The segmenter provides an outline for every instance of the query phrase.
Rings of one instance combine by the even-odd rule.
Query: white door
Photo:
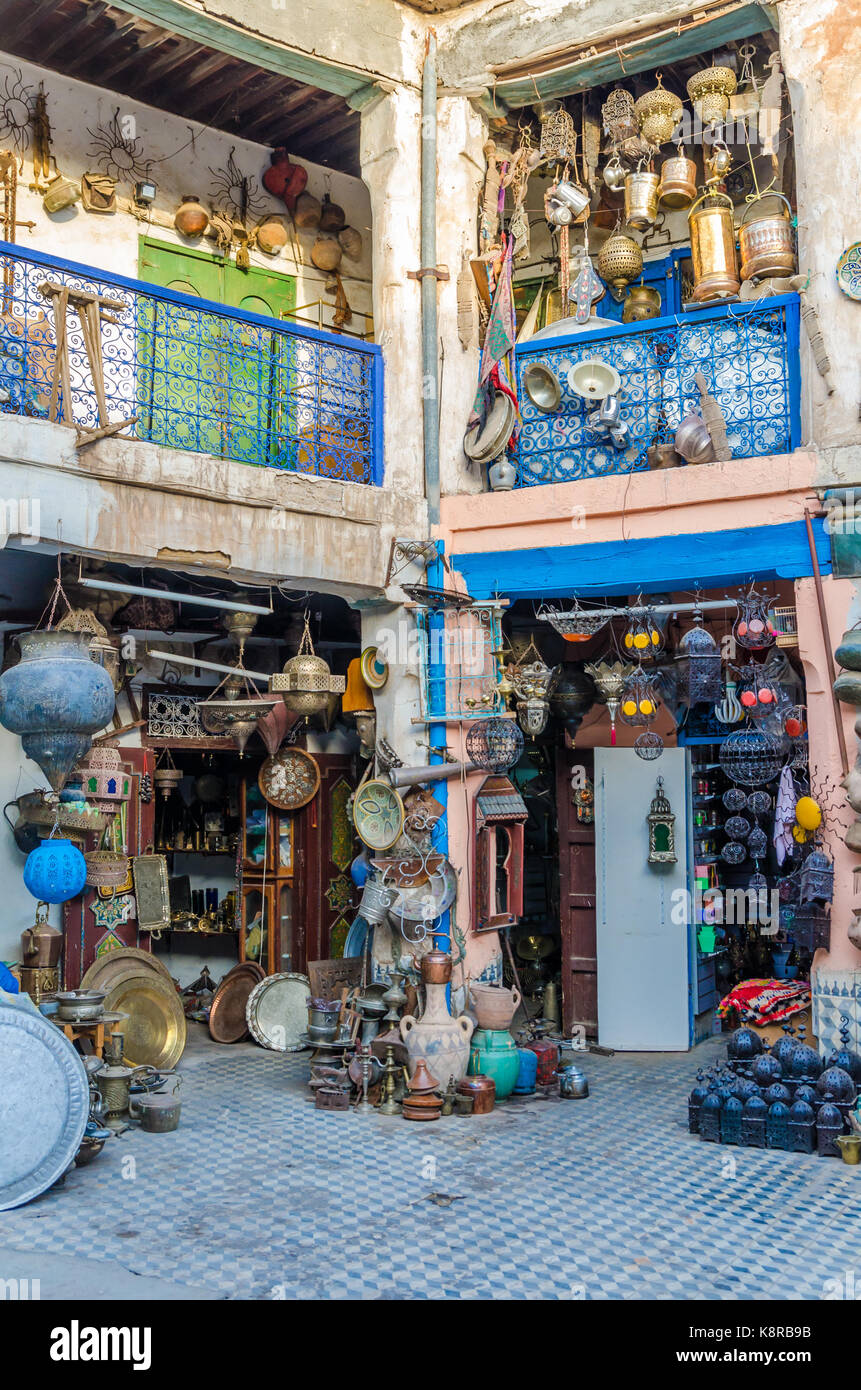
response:
[[[688,939],[686,809],[687,779],[685,749],[665,749],[659,760],[644,761],[631,749],[595,749],[596,884],[598,1031],[600,1044],[619,1050],[645,1051],[686,1050],[690,1045]],[[659,775],[675,816],[675,865],[649,866],[648,816]]]

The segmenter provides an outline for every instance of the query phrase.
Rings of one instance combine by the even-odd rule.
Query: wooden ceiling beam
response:
[[[23,0],[23,16],[17,23],[5,29],[2,35],[2,46],[7,51],[11,51],[14,44],[22,37],[33,31],[40,16],[49,10],[56,10],[56,0],[38,0],[34,7],[32,0]]]
[[[147,36],[140,30],[140,26],[136,24],[136,30],[141,36],[134,49],[105,75],[105,80],[109,82],[114,90],[117,78],[140,62],[141,55],[159,47],[174,37],[162,30],[155,30]]]
[[[186,119],[203,120],[201,113],[216,110],[219,99],[232,90],[239,91],[250,81],[259,75],[258,70],[249,68],[243,73],[242,67],[236,65],[235,60],[229,60],[229,71],[217,81],[207,85],[204,91],[200,92],[197,99],[184,103],[183,115]]]
[[[73,51],[77,37],[92,25],[109,8],[105,0],[96,0],[93,4],[84,11],[74,20],[60,21],[53,39],[39,46],[37,62],[43,63],[58,50],[66,46]]]
[[[290,123],[287,133],[291,141],[316,125],[327,120],[334,114],[343,115],[343,100],[339,98],[331,98],[324,101],[313,103],[313,108],[301,120]]]
[[[107,35],[98,34],[93,36],[88,43],[67,56],[67,63],[70,73],[74,75],[80,71],[83,63],[98,49],[100,61],[105,61],[107,52],[112,49],[135,28],[136,21],[132,19],[123,24]]]
[[[188,39],[179,39],[172,50],[163,54],[159,57],[141,73],[141,81],[140,92],[149,92],[155,84],[181,64],[189,60],[200,47]]]

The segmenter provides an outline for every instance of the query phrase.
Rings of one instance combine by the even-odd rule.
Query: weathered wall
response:
[[[17,219],[37,223],[32,232],[20,227],[15,238],[23,250],[31,248],[134,278],[148,278],[139,273],[139,237],[146,234],[165,244],[188,247],[214,254],[213,242],[205,237],[190,242],[159,220],[172,218],[184,194],[192,191],[209,208],[215,171],[225,166],[231,151],[241,172],[257,182],[261,211],[281,214],[289,222],[284,206],[261,189],[260,178],[269,164],[269,148],[190,123],[118,95],[0,54],[0,71],[11,81],[19,71],[26,86],[35,87],[44,82],[55,157],[62,173],[77,181],[86,170],[98,169],[98,149],[92,132],[111,121],[116,110],[138,143],[139,160],[159,186],[154,208],[159,221],[120,210],[114,215],[87,214],[79,204],[53,216],[45,212],[41,196],[31,191],[32,157],[28,137],[18,184]],[[308,190],[320,199],[327,190],[364,238],[361,261],[342,260],[342,276],[348,300],[356,311],[371,312],[371,216],[369,195],[361,180],[302,160],[309,173]],[[296,301],[298,307],[322,299],[331,307],[335,301],[322,293],[326,277],[309,261],[314,234],[296,233],[276,258],[252,251],[252,264],[270,272],[297,276]],[[133,179],[122,180],[118,195],[131,200]],[[357,318],[352,327],[361,332],[365,322]],[[331,323],[331,310],[328,306],[323,325]]]

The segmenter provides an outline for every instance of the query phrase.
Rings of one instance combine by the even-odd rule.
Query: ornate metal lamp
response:
[[[559,667],[549,667],[542,659],[532,638],[518,662],[510,665],[505,670],[512,685],[516,703],[518,721],[524,733],[533,739],[542,733],[548,721],[550,706],[550,696],[559,673]],[[525,658],[533,652],[535,659],[527,662]]]
[[[674,845],[674,831],[675,819],[670,803],[663,790],[663,777],[658,777],[656,785],[656,794],[652,801],[647,820],[649,832],[649,846],[648,863],[653,865],[662,864],[673,864],[677,862]]]
[[[599,695],[608,708],[611,725],[611,747],[616,745],[615,718],[627,679],[633,674],[636,668],[625,663],[603,661],[598,663],[587,663],[584,668],[592,678],[597,688]]]
[[[679,693],[684,703],[691,706],[699,702],[718,704],[723,698],[723,683],[720,652],[713,637],[702,625],[701,615],[696,612],[694,625],[679,641],[676,652]]]
[[[344,694],[346,687],[346,677],[332,675],[327,662],[315,653],[310,631],[310,613],[306,610],[304,617],[304,629],[297,654],[286,662],[282,672],[271,676],[269,683],[269,691],[282,694],[287,708],[306,719],[326,708],[331,694]]]
[[[198,705],[202,724],[208,732],[218,735],[231,735],[238,748],[240,757],[244,757],[244,750],[249,738],[256,728],[259,719],[271,712],[278,702],[278,697],[261,695],[245,671],[244,664],[244,638],[240,637],[234,675],[226,677],[222,680],[212,696]],[[219,697],[217,692],[224,687],[224,695]]]

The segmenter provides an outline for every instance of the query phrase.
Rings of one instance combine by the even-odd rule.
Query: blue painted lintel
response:
[[[804,520],[769,526],[568,546],[451,554],[451,564],[465,576],[470,594],[478,601],[498,595],[511,599],[577,596],[618,596],[640,591],[647,593],[740,585],[755,577],[761,580],[809,577],[813,572]],[[823,575],[831,572],[830,546],[823,519],[814,519],[813,526],[818,562]]]

